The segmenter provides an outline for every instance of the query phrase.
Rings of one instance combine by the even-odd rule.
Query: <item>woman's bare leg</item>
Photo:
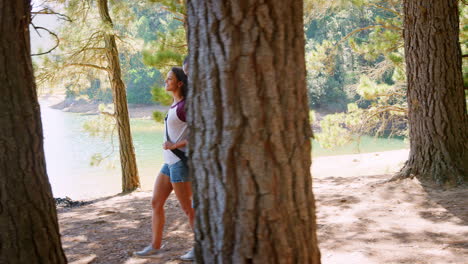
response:
[[[171,183],[177,198],[183,210],[188,217],[191,228],[194,230],[194,210],[192,207],[192,193],[191,182],[180,182],[176,183]]]
[[[155,185],[153,190],[152,205],[153,212],[152,217],[152,247],[155,249],[160,249],[161,247],[164,226],[165,222],[164,205],[173,188],[171,184],[169,176],[164,174],[160,173],[155,181]]]

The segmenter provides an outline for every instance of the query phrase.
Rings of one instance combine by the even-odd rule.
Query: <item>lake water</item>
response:
[[[114,151],[110,139],[99,138],[90,136],[83,128],[85,122],[96,118],[97,116],[63,112],[42,105],[41,109],[44,134],[44,145],[48,175],[52,188],[54,197],[63,197],[67,196],[73,199],[87,199],[117,194],[121,191],[121,182],[120,167],[118,155],[118,140],[114,136]],[[151,120],[141,120],[133,119],[131,124],[142,190],[151,190],[156,176],[163,162],[161,148],[164,130],[162,125],[158,124]],[[407,144],[403,140],[367,137],[363,137],[359,148],[360,152],[374,152],[407,148]],[[314,141],[313,146],[313,157],[319,156],[338,155],[358,153],[357,144],[352,144],[332,150],[323,149]],[[92,155],[98,153],[110,156],[98,166],[90,166]]]

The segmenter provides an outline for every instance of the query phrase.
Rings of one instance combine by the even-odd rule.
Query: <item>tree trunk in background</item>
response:
[[[311,160],[311,128],[309,123],[304,52],[303,1],[298,0],[286,1],[252,1],[192,0],[187,2],[189,31],[190,75],[190,93],[188,97],[190,136],[190,170],[194,178],[196,217],[196,259],[198,263],[270,263],[320,263],[320,255],[317,243],[315,209],[310,170]]]
[[[16,264],[23,263],[66,263],[66,258],[62,249],[55,205],[47,175],[43,147],[43,136],[40,111],[36,91],[30,54],[30,41],[28,28],[30,21],[30,0],[16,1],[0,0],[0,263]]]
[[[458,1],[452,0],[404,0],[404,6],[405,52],[407,67],[410,146],[409,160],[401,171],[400,176],[408,176],[412,174],[426,180],[434,181],[439,184],[455,185],[468,181],[468,122],[462,73],[461,53],[459,41],[459,24]]]
[[[113,32],[113,24],[109,14],[107,0],[98,0],[99,13],[104,25],[107,27],[104,38],[109,71],[109,77],[113,93],[113,99],[115,111],[115,116],[117,124],[119,138],[121,167],[122,171],[122,192],[129,192],[137,189],[140,185],[134,148],[131,133],[127,102],[125,85],[122,79],[118,50],[115,40],[115,36]]]

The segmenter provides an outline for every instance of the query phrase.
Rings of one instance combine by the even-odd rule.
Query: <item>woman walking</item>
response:
[[[168,112],[165,122],[165,141],[162,147],[163,149],[164,164],[155,182],[152,200],[152,243],[142,250],[133,254],[138,257],[154,257],[160,252],[161,248],[163,231],[165,222],[164,205],[168,197],[173,190],[183,210],[187,216],[193,230],[194,214],[194,210],[192,207],[192,193],[185,153],[187,142],[188,130],[186,121],[185,102],[187,91],[187,77],[182,68],[177,67],[173,67],[167,76],[165,83],[165,90],[172,93],[173,99],[173,103]]]

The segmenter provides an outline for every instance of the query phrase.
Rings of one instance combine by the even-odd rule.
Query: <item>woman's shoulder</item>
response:
[[[181,121],[186,122],[186,115],[185,104],[186,100],[184,99],[178,103],[177,104],[177,108],[176,110],[177,116]]]

